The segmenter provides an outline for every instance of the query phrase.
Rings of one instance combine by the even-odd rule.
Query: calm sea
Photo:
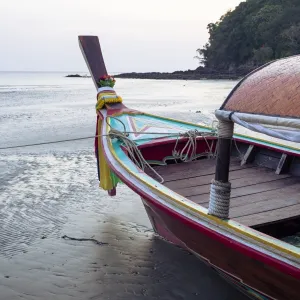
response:
[[[210,269],[190,254],[161,240],[154,235],[139,197],[122,184],[118,189],[118,197],[111,198],[98,188],[96,166],[93,151],[93,140],[82,141],[10,150],[0,150],[0,299],[10,300],[15,299],[139,299],[219,299],[246,299]],[[0,72],[0,147],[67,139],[94,135],[95,129],[95,90],[91,78],[65,78],[66,73],[14,73]],[[117,79],[116,88],[127,106],[148,112],[195,122],[210,124],[213,118],[213,111],[218,108],[236,82],[232,81],[166,81]],[[101,246],[89,241],[76,241],[61,239],[63,235],[78,238],[91,238],[107,243]]]

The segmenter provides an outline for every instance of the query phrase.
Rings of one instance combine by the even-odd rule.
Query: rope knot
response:
[[[216,216],[223,219],[227,219],[229,215],[230,198],[231,190],[231,183],[229,182],[226,183],[214,180],[212,180],[211,184],[210,195],[209,208],[208,210],[209,214]]]
[[[218,136],[221,138],[229,138],[231,139],[233,135],[234,123],[230,121],[219,120],[218,131]]]
[[[192,130],[187,130],[189,131],[179,133],[179,136],[182,137],[190,138],[191,137],[203,136],[205,134],[202,132],[200,132],[196,129]]]
[[[210,158],[214,157],[213,150],[214,143],[212,141],[211,145],[206,138],[207,137],[215,135],[215,134],[211,132],[199,131],[196,129],[192,130],[189,130],[185,132],[182,132],[178,133],[178,137],[174,148],[172,152],[173,157],[174,157],[176,161],[178,159],[184,162],[189,162],[194,160],[201,155],[197,155],[197,137],[203,137],[204,140],[207,146],[207,151],[206,149],[204,153],[201,154],[202,157],[204,155]],[[189,139],[188,140],[182,150],[178,151],[177,148],[179,140],[179,138],[183,138],[182,137]]]

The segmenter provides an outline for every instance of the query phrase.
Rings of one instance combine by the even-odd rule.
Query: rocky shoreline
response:
[[[240,68],[236,70],[232,71],[223,71],[207,68],[201,66],[194,70],[180,71],[176,71],[171,73],[165,72],[150,72],[140,73],[134,72],[128,73],[124,73],[113,76],[117,78],[138,79],[148,79],[169,80],[192,80],[211,79],[215,80],[220,79],[235,80],[239,79],[243,77],[254,69],[252,68]]]
[[[201,80],[205,79],[216,80],[236,80],[240,79],[246,75],[255,68],[240,68],[233,71],[216,70],[204,67],[199,67],[195,70],[177,71],[171,73],[167,72],[145,72],[141,73],[137,72],[123,73],[114,75],[115,78],[134,79],[145,79],[168,80]],[[65,77],[78,78],[87,78],[91,76],[85,75],[74,74],[70,74]]]
[[[176,71],[178,72],[168,73],[152,72],[142,73],[138,73],[134,72],[130,73],[124,73],[117,75],[113,76],[116,78],[133,79],[146,79],[167,80],[191,80],[212,79],[222,79],[235,80],[241,78],[241,76],[237,76],[232,74],[199,74],[194,72],[184,71]]]

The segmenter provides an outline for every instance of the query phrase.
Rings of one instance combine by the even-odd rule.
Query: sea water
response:
[[[246,299],[204,264],[188,253],[155,237],[139,197],[124,185],[119,185],[116,197],[110,198],[98,186],[93,139],[6,150],[0,150],[0,299],[87,299],[189,299]],[[0,72],[0,147],[4,147],[91,136],[95,133],[95,112],[96,92],[91,78],[65,78],[66,73],[17,73]],[[151,113],[197,123],[212,124],[214,110],[218,108],[237,81],[215,81],[211,80],[189,81],[170,81],[118,79],[115,87],[128,107]],[[63,235],[76,238],[89,238],[108,243],[101,246],[89,241],[62,240]]]

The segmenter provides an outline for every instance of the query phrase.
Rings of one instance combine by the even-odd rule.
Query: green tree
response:
[[[206,67],[215,69],[221,71],[233,71],[241,69],[245,70],[254,68],[271,60],[291,55],[300,53],[300,0],[248,0],[239,4],[233,11],[229,11],[225,14],[215,23],[208,24],[209,40],[203,47],[197,50],[199,61]]]

